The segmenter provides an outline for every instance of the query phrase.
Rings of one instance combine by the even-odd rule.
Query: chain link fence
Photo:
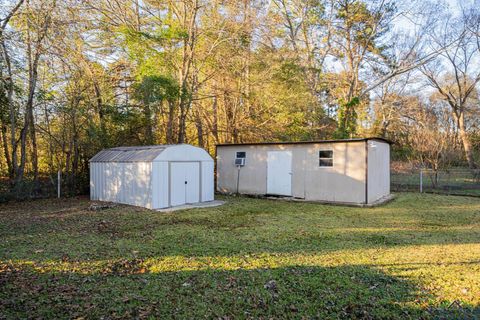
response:
[[[6,177],[0,177],[0,203],[15,200],[24,200],[40,198],[68,197],[72,196],[85,195],[89,195],[89,178],[88,174],[81,174],[74,176],[61,173],[53,173],[50,175],[43,175],[39,176],[37,182],[34,184],[32,177],[27,175],[17,187],[13,187],[11,181]]]
[[[407,170],[396,169],[392,168],[391,173],[391,191],[402,191],[425,192],[446,194],[457,195],[480,196],[480,170],[471,170],[467,168],[455,168],[435,171],[430,169],[411,169]]]
[[[391,169],[391,192],[400,191],[423,192],[457,195],[477,196],[480,197],[480,170],[471,170],[467,168],[455,168],[436,171],[429,169],[407,168],[395,165]],[[0,203],[5,201],[17,199],[40,198],[50,198],[58,196],[58,177],[55,173],[50,176],[40,177],[36,192],[34,192],[34,184],[27,178],[20,191],[14,192],[11,188],[8,178],[0,177]],[[74,183],[62,174],[60,180],[61,196],[69,196],[87,194],[89,189],[87,175],[78,176]]]

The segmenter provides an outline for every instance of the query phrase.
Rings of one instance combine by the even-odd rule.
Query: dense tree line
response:
[[[189,143],[201,146],[213,153],[215,143],[258,141],[309,140],[379,135],[396,141],[395,157],[417,161],[422,165],[434,168],[450,165],[466,165],[476,171],[480,138],[479,129],[480,29],[478,5],[462,2],[454,6],[439,2],[368,1],[364,0],[97,0],[4,0],[0,12],[0,175],[4,177],[2,190],[17,196],[40,196],[45,185],[54,184],[57,170],[62,170],[69,193],[84,192],[88,186],[88,159],[103,148],[121,145],[137,145],[171,143]]]

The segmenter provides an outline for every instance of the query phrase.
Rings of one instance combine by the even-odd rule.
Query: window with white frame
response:
[[[236,152],[236,158],[241,158],[245,159],[246,157],[246,152]]]
[[[235,165],[239,168],[245,166],[246,162],[246,152],[236,152]]]
[[[333,167],[333,150],[320,150],[319,153],[319,166],[322,167]]]

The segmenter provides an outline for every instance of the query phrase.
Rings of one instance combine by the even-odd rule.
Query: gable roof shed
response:
[[[119,147],[102,150],[90,159],[90,194],[92,200],[108,201],[128,204],[155,209],[191,203],[209,201],[213,201],[213,160],[204,149],[186,144],[164,145]]]

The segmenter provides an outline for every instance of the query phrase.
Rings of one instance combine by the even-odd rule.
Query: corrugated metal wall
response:
[[[169,175],[168,164],[167,160],[162,162],[153,162],[152,189],[152,208],[165,208],[169,206]]]
[[[90,162],[90,194],[92,200],[108,201],[133,205],[151,208],[152,201],[151,196],[152,194],[151,189],[152,163],[138,162]]]
[[[202,192],[201,201],[213,201],[214,199],[214,163],[212,160],[211,162],[203,161],[201,167],[202,172],[201,173],[201,190]]]
[[[93,157],[90,163],[90,195],[92,200],[108,201],[133,205],[156,209],[169,207],[171,187],[169,164],[173,162],[196,162],[201,164],[200,169],[196,169],[200,181],[198,187],[201,202],[214,200],[214,164],[213,160],[206,151],[200,148],[182,144],[183,145],[135,147],[122,147],[103,150]],[[148,160],[138,161],[144,158]]]

